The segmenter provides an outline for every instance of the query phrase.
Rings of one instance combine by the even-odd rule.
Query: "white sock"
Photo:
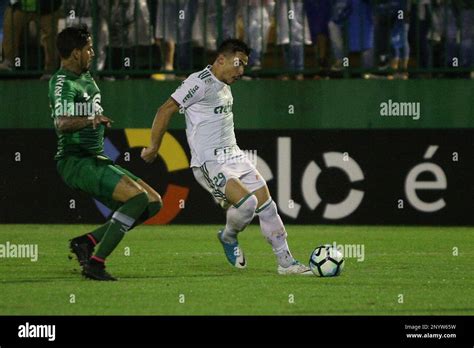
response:
[[[256,211],[260,221],[261,231],[269,244],[271,244],[273,251],[277,259],[279,265],[285,268],[289,266],[295,261],[289,249],[287,241],[287,233],[280,217],[277,211],[277,207],[271,198],[259,208]]]
[[[229,243],[235,243],[237,240],[237,234],[243,230],[252,220],[254,216],[258,203],[257,198],[252,194],[243,198],[235,205],[228,208],[227,213],[227,221],[226,226],[222,235],[223,241]]]

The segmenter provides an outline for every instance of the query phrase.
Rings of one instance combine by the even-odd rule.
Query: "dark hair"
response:
[[[242,52],[246,54],[247,56],[250,55],[251,50],[247,45],[246,43],[240,40],[236,39],[227,39],[222,42],[218,48],[217,52],[218,56],[220,54],[231,53]]]
[[[84,25],[80,27],[69,27],[63,30],[58,34],[57,41],[56,45],[60,55],[63,59],[69,58],[71,54],[74,49],[82,49],[87,44],[88,38],[92,36]]]

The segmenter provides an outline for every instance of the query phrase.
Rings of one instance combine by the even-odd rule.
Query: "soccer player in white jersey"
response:
[[[142,150],[141,157],[150,164],[156,157],[171,116],[183,108],[185,113],[187,138],[192,157],[191,166],[194,175],[199,184],[205,188],[226,211],[227,220],[225,228],[219,231],[218,238],[222,245],[227,259],[234,267],[245,268],[247,264],[245,257],[238,243],[238,234],[258,215],[262,234],[271,245],[278,262],[278,274],[311,274],[310,269],[293,258],[287,243],[287,233],[277,210],[277,206],[271,197],[265,181],[245,154],[239,148],[235,139],[232,108],[233,100],[230,85],[241,78],[248,61],[250,50],[244,42],[236,39],[227,39],[218,48],[216,61],[199,72],[191,74],[158,110],[153,122],[151,136],[151,146]]]

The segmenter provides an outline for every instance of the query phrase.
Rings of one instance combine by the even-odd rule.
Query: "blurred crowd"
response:
[[[359,68],[364,78],[408,78],[408,72],[448,74],[459,71],[465,76],[473,77],[474,63],[474,0],[204,0],[0,0],[0,36],[3,60],[0,64],[0,71],[41,69],[45,79],[58,68],[58,59],[55,47],[55,36],[65,27],[75,25],[87,25],[94,38],[96,54],[94,70],[110,77],[137,72],[151,72],[154,79],[173,79],[176,73],[187,73],[208,64],[219,42],[230,37],[237,37],[246,41],[252,49],[248,70],[250,76],[278,76],[283,79],[293,78],[297,79],[342,73],[348,68]]]

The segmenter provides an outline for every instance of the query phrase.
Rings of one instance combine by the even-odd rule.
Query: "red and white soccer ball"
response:
[[[341,272],[344,267],[345,260],[342,253],[333,246],[328,244],[329,245],[325,245],[319,246],[313,250],[310,257],[309,264],[310,268],[315,275],[321,277],[331,277],[340,275]]]

